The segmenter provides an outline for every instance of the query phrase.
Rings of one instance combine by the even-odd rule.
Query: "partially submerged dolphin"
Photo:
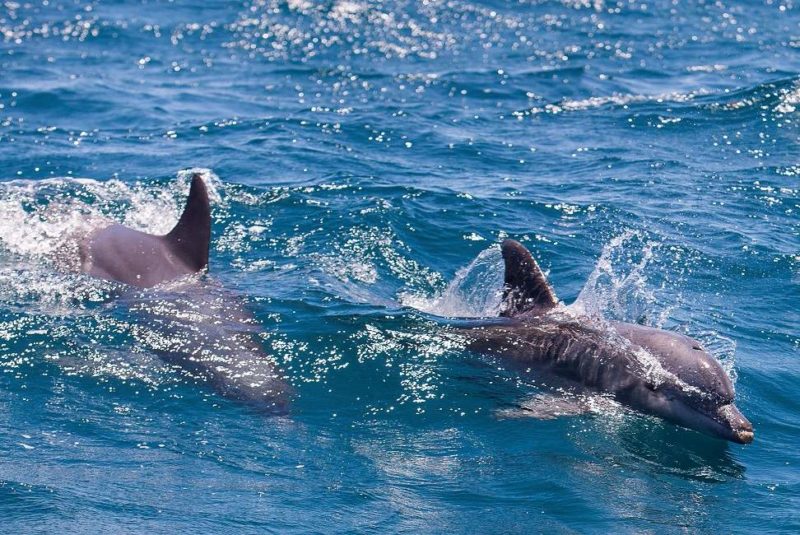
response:
[[[141,289],[120,299],[140,320],[133,330],[137,339],[168,362],[177,365],[211,384],[218,393],[270,413],[286,412],[290,390],[260,346],[258,327],[242,301],[213,281],[190,276],[207,270],[211,228],[211,215],[207,189],[200,175],[193,175],[185,209],[176,225],[168,234],[161,236],[149,234],[115,224],[96,230],[79,244],[82,270],[95,277],[135,286]]]
[[[208,262],[211,226],[210,206],[207,189],[201,177],[196,174],[192,179],[186,206],[177,224],[167,235],[159,236],[145,233],[116,224],[97,230],[80,244],[81,269],[95,277],[119,282],[144,288],[149,288],[181,276],[199,272],[207,268]]]
[[[560,304],[538,265],[526,248],[514,240],[505,240],[501,247],[505,265],[504,309],[501,315],[506,320],[465,330],[471,349],[508,358],[526,367],[549,373],[595,391],[609,394],[619,402],[642,412],[658,416],[676,424],[716,437],[739,443],[751,443],[754,436],[753,426],[735,406],[733,385],[717,360],[707,353],[699,342],[679,333],[628,323],[605,321],[577,314]]]

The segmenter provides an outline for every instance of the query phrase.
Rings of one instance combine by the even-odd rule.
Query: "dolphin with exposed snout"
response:
[[[609,322],[579,314],[560,303],[542,271],[528,250],[516,240],[505,240],[501,247],[505,268],[502,320],[464,330],[471,349],[509,359],[519,364],[611,396],[621,404],[711,436],[743,444],[752,442],[754,434],[753,426],[734,404],[734,389],[731,381],[717,360],[705,351],[700,342],[679,333],[624,322]]]
[[[137,340],[168,363],[176,365],[196,379],[210,383],[219,394],[272,414],[286,413],[290,389],[261,347],[258,325],[240,298],[206,277],[192,276],[207,271],[211,230],[211,214],[207,188],[201,177],[195,174],[192,178],[187,202],[178,222],[168,234],[162,236],[145,233],[116,224],[97,229],[79,243],[81,270],[94,277],[118,282],[137,287],[120,299],[139,319],[133,330]]]

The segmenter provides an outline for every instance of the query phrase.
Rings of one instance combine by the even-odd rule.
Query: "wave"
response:
[[[607,108],[625,108],[650,104],[660,104],[668,103],[687,106],[691,109],[715,111],[735,111],[754,108],[767,107],[775,116],[794,113],[800,103],[800,79],[792,77],[734,90],[711,89],[703,87],[688,91],[674,91],[649,94],[619,93],[581,98],[565,98],[552,102],[547,102],[528,108],[515,111],[511,114],[518,119],[543,114],[555,114],[579,112]],[[680,121],[680,118],[666,118],[665,120]]]

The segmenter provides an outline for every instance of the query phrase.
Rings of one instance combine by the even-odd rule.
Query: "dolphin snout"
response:
[[[748,444],[752,442],[754,438],[754,432],[752,424],[749,421],[738,409],[735,405],[731,404],[720,406],[717,412],[720,421],[724,422],[730,430],[732,434],[731,440],[738,443],[744,444]]]

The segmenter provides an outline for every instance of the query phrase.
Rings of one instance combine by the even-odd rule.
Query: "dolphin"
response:
[[[501,249],[505,265],[503,303],[499,319],[473,327],[464,327],[470,349],[504,358],[530,369],[554,376],[562,381],[609,395],[622,404],[644,413],[657,416],[675,424],[715,437],[743,444],[753,442],[754,428],[734,404],[734,389],[731,381],[717,360],[707,353],[700,342],[679,333],[628,323],[608,321],[579,313],[560,303],[542,271],[528,250],[518,242],[510,239],[502,242]]]
[[[211,229],[211,214],[207,188],[201,176],[194,174],[186,205],[175,227],[165,235],[153,235],[115,224],[94,230],[78,244],[81,270],[94,277],[133,286],[118,302],[137,316],[138,322],[133,328],[134,338],[167,362],[178,366],[192,376],[210,384],[217,393],[271,414],[284,414],[287,410],[290,389],[263,350],[259,341],[260,329],[241,299],[207,277],[194,275],[207,272]]]

